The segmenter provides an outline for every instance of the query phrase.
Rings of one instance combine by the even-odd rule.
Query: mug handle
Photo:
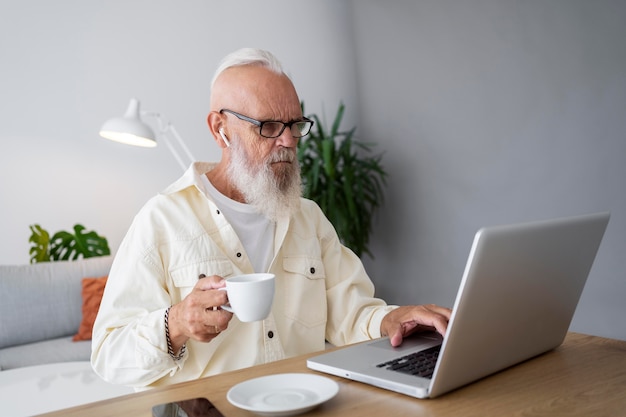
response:
[[[221,305],[220,308],[224,310],[229,312],[234,313],[234,312],[231,306],[229,304],[227,305]],[[227,290],[226,287],[222,287],[217,289],[219,290],[217,291],[225,291]]]

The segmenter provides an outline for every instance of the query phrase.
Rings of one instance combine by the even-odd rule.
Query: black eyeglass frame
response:
[[[241,120],[243,120],[253,124],[259,127],[259,134],[263,137],[271,139],[274,139],[282,135],[286,127],[289,127],[293,137],[296,138],[300,138],[305,136],[309,134],[314,124],[314,121],[304,116],[301,120],[292,121],[285,123],[281,121],[273,120],[260,121],[236,112],[228,109],[222,109],[218,111],[221,114],[225,113],[229,113],[234,115]],[[271,136],[263,135],[263,125],[266,123],[281,123],[283,126],[279,133],[275,136]],[[310,123],[310,127],[306,134],[299,136],[294,136],[291,130],[292,125],[304,122]]]

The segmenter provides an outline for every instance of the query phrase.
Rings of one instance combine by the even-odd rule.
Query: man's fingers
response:
[[[196,289],[205,290],[215,289],[220,288],[225,286],[225,281],[222,277],[215,275],[210,276],[206,276],[200,273],[198,281],[195,286]]]
[[[212,310],[217,309],[228,302],[228,299],[225,291],[215,291],[225,287],[225,280],[221,277],[216,275],[208,276],[208,277],[201,273],[192,293],[188,296],[192,302],[191,305],[208,310]]]
[[[228,299],[225,291],[219,291],[219,288],[225,287],[225,281],[220,277],[215,275],[206,277],[203,274],[198,277],[198,281],[189,295],[180,303],[176,307],[178,313],[180,311],[178,323],[181,327],[181,331],[188,337],[199,341],[206,342],[211,340],[228,327],[228,324],[233,314],[219,308],[222,305],[227,303]]]
[[[395,347],[400,346],[404,338],[402,328],[403,327],[399,326],[392,330],[390,336],[389,334],[389,339],[392,346]]]
[[[451,310],[447,308],[434,305],[421,305],[419,306],[402,306],[392,311],[385,316],[381,325],[381,333],[389,337],[392,346],[399,346],[402,342],[403,338],[412,333],[420,329],[434,329],[443,336],[445,336],[449,319],[451,315]]]
[[[187,324],[190,338],[204,342],[210,341],[220,333],[227,329],[233,314],[219,308],[215,310],[211,309],[205,309],[194,316]]]
[[[427,306],[427,308],[433,311],[438,314],[442,315],[443,316],[448,320],[450,319],[452,312],[453,311],[449,308],[443,307],[436,305],[432,304]]]

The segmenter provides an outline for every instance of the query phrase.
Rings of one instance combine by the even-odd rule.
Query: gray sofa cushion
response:
[[[91,341],[86,341],[72,342],[72,336],[65,337],[0,349],[0,370],[6,370],[15,368],[61,362],[86,361],[90,361],[91,349]]]
[[[69,261],[48,262],[30,265],[0,266],[0,348],[14,346],[74,335],[77,331],[82,317],[82,309],[81,282],[83,278],[108,275],[113,257],[108,256]]]

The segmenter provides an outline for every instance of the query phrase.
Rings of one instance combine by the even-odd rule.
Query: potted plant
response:
[[[342,243],[354,251],[359,257],[365,253],[372,256],[368,246],[375,211],[383,204],[383,186],[386,180],[387,174],[381,164],[382,154],[371,155],[374,145],[354,140],[355,127],[347,131],[340,130],[345,107],[341,102],[329,130],[316,114],[309,116],[315,123],[310,134],[299,141],[297,153],[300,165],[304,197],[315,200],[336,229]]]
[[[38,224],[30,225],[31,235],[29,239],[31,246],[29,253],[31,257],[30,260],[31,263],[56,261],[61,260],[75,260],[81,257],[86,258],[110,255],[110,250],[108,246],[108,242],[106,238],[98,235],[95,231],[85,232],[85,227],[80,224],[76,224],[73,229],[74,233],[63,231],[56,232],[50,239],[50,234]]]

